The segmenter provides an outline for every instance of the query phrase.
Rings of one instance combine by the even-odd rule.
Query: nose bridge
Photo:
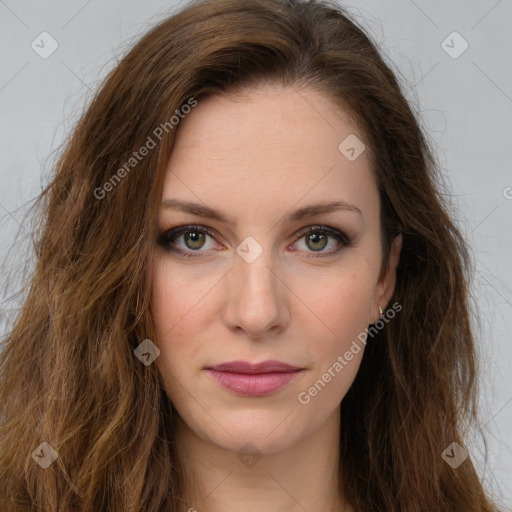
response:
[[[225,313],[225,320],[230,328],[241,328],[251,335],[255,337],[264,335],[266,331],[276,326],[283,327],[288,320],[288,310],[286,302],[286,294],[279,276],[279,270],[276,266],[271,248],[264,248],[253,237],[249,237],[238,246],[233,268],[229,275],[230,284]]]

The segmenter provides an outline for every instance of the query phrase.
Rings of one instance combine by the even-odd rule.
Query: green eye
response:
[[[205,241],[205,233],[198,231],[187,231],[183,236],[184,242],[189,249],[195,250],[200,249],[204,245]]]
[[[314,233],[312,234],[307,234],[306,236],[306,240],[307,240],[306,244],[308,244],[308,242],[312,242],[313,246],[313,247],[309,246],[312,250],[316,251],[324,249],[327,245],[328,241],[328,235],[322,234]]]
[[[190,225],[167,230],[158,237],[158,243],[164,248],[169,251],[184,257],[200,257],[200,252],[206,252],[214,247],[208,247],[208,237],[215,240],[215,236],[212,230],[206,227]],[[311,253],[308,257],[317,257],[330,256],[351,245],[351,241],[349,237],[343,233],[327,226],[314,226],[309,228],[296,237],[295,244],[304,239],[305,243],[304,248],[299,252]],[[333,249],[325,251],[329,244],[330,240],[334,240],[336,243]],[[177,242],[182,237],[181,247]]]
[[[178,228],[169,230],[164,232],[159,236],[158,243],[167,250],[188,257],[195,257],[197,252],[205,252],[203,249],[207,240],[207,236],[214,239],[214,233],[209,229],[204,227],[194,226],[183,226]],[[182,235],[184,243],[186,248],[179,247],[176,242]]]
[[[349,237],[342,232],[326,226],[314,226],[297,236],[297,241],[305,238],[305,248],[304,252],[312,252],[318,254],[312,254],[307,257],[320,257],[333,255],[342,249],[351,245],[351,241]],[[326,251],[323,250],[328,246],[330,239],[334,239],[337,243],[337,247],[332,250]]]

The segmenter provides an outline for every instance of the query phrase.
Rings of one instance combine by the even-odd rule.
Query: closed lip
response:
[[[204,368],[221,386],[239,395],[251,397],[261,397],[269,395],[277,391],[293,381],[297,375],[303,371],[303,369],[281,361],[269,360],[257,363],[239,360],[222,363]]]
[[[237,360],[206,367],[205,369],[223,372],[247,374],[281,373],[287,373],[300,371],[302,368],[291,365],[281,361],[273,360],[269,360],[257,363],[252,363],[248,361]]]

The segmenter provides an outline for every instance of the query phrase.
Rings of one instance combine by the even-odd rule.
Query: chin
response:
[[[238,455],[246,454],[265,455],[281,452],[290,448],[299,440],[298,436],[291,432],[285,432],[278,434],[269,436],[267,430],[263,431],[255,429],[237,433],[231,437],[227,435],[214,436],[208,439],[208,441],[223,449],[234,452]]]
[[[207,415],[199,424],[188,424],[188,428],[192,430],[194,434],[209,444],[213,444],[224,449],[238,453],[242,450],[263,454],[271,454],[287,449],[300,440],[301,437],[307,435],[303,430],[304,422],[293,421],[294,414],[282,409],[277,411],[245,408],[239,410],[217,411],[211,410],[211,416]],[[220,419],[218,423],[211,417]]]

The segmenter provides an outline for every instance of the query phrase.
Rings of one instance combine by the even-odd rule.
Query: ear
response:
[[[402,234],[400,232],[394,239],[391,246],[388,267],[382,270],[376,289],[375,296],[375,303],[372,310],[371,323],[375,323],[379,318],[378,306],[379,304],[384,312],[393,294],[396,283],[396,269],[399,261],[403,240]]]

